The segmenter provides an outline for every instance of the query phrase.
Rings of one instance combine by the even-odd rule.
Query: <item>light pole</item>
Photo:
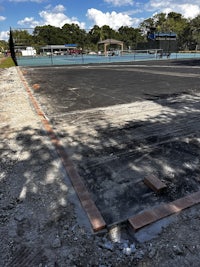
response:
[[[195,31],[197,31],[197,40],[196,51],[196,53],[198,49],[199,51],[199,38],[200,28],[199,28]]]
[[[172,32],[171,29],[168,37],[169,42],[168,47],[168,56],[170,56],[171,45],[170,41],[171,43],[171,34]]]
[[[200,28],[196,28],[198,29],[193,29],[192,32],[192,36],[194,34],[196,35],[191,38],[195,41],[196,45],[195,48],[196,53],[199,49],[199,38]]]

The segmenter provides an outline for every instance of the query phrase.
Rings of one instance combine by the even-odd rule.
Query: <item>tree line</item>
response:
[[[100,27],[94,24],[93,28],[88,31],[82,29],[76,24],[66,24],[61,28],[49,25],[41,26],[36,26],[31,34],[25,29],[13,30],[13,37],[15,46],[32,46],[36,48],[46,45],[75,44],[84,50],[92,51],[96,51],[98,46],[98,42],[107,39],[116,39],[124,42],[124,49],[140,49],[140,44],[148,42],[148,32],[152,31],[156,33],[160,32],[167,33],[172,32],[177,34],[177,46],[178,50],[193,50],[196,48],[200,49],[200,15],[192,19],[185,19],[180,13],[170,12],[169,14],[161,13],[157,14],[152,17],[145,20],[136,28],[125,26],[120,27],[118,30],[114,30],[107,25]],[[8,44],[4,41],[0,41],[0,49]]]

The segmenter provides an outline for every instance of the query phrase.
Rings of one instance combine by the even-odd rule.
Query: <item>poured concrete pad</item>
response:
[[[172,201],[198,190],[200,180],[199,157],[200,138],[199,140],[200,122],[199,116],[200,108],[200,68],[197,61],[157,61],[130,64],[86,66],[34,68],[28,68],[26,76],[27,80],[31,86],[38,84],[34,94],[64,145],[68,153],[74,162],[80,175],[84,180],[87,187],[92,194],[93,199],[100,210],[107,224],[127,219],[142,211],[167,202]],[[150,188],[143,183],[144,177],[154,174],[168,186],[162,195],[155,194]]]

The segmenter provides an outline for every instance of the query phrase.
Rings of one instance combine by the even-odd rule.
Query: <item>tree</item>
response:
[[[118,29],[118,31],[114,30],[107,25],[100,27],[96,25],[87,33],[84,29],[80,29],[79,25],[73,23],[71,24],[66,24],[61,28],[48,25],[35,27],[33,34],[29,34],[26,30],[20,30],[13,31],[13,37],[15,46],[31,46],[38,48],[44,45],[75,44],[86,50],[97,50],[98,42],[107,39],[116,39],[124,42],[125,49],[131,48],[136,50],[140,42],[140,49],[145,49],[145,45],[147,32],[154,33],[155,32],[169,33],[173,32],[177,34],[178,50],[187,49],[193,49],[197,48],[200,49],[200,15],[193,19],[186,19],[180,13],[172,12],[167,14],[165,13],[156,14],[152,17],[144,20],[138,28],[123,26]]]
[[[154,26],[156,27],[157,31],[161,32],[165,32],[166,31],[165,26],[167,20],[167,16],[166,13],[161,13],[154,15],[154,24],[155,24]]]
[[[0,52],[3,52],[9,49],[9,45],[8,42],[4,41],[5,40],[0,40]]]
[[[78,46],[83,48],[86,44],[87,46],[87,34],[85,30],[81,29],[80,29],[79,25],[73,23],[71,24],[65,24],[62,28],[62,33],[64,40],[65,43],[77,44]]]
[[[109,28],[111,27],[107,25],[103,25],[101,28],[101,38],[102,40],[111,39],[117,39],[117,35],[116,31],[111,28]]]
[[[149,18],[145,20],[141,23],[140,24],[139,28],[143,31],[145,32],[150,30],[150,29],[155,27],[155,21],[156,23],[155,18],[154,16],[153,18]]]
[[[137,44],[143,41],[144,41],[144,39],[142,35],[141,36],[141,31],[138,29],[134,29],[136,28],[125,26],[123,26],[118,29],[119,34],[119,39],[124,42],[125,47],[128,49],[130,47],[131,49],[135,49],[137,48]]]
[[[190,27],[188,31],[188,35],[189,39],[188,40],[188,44],[189,48],[193,50],[196,49],[200,50],[200,15],[198,15],[198,16],[191,20],[189,26],[190,24]]]
[[[177,37],[178,49],[184,49],[184,48],[188,42],[188,35],[185,34],[188,32],[189,23],[190,22],[179,13],[173,12],[171,12],[167,14],[163,13],[157,14],[141,23],[140,26],[142,28],[147,27],[145,28],[150,30],[148,31],[159,32],[168,33],[173,32],[177,34]]]
[[[43,26],[38,26],[35,28],[33,33],[35,42],[42,45],[51,45],[62,44],[63,42],[63,37],[61,29],[59,27],[55,27],[50,25],[47,25]]]
[[[92,29],[87,33],[88,46],[88,50],[92,49],[93,50],[97,50],[98,45],[97,47],[98,42],[103,40],[102,35],[102,31],[101,27],[100,27],[96,25],[94,25]]]
[[[94,25],[92,29],[88,32],[88,36],[89,40],[92,44],[97,44],[98,42],[103,40],[102,36],[102,32],[101,27],[100,27],[96,25]]]
[[[18,47],[27,46],[31,46],[31,45],[33,42],[33,36],[26,30],[12,30],[13,39],[15,46],[20,46]]]

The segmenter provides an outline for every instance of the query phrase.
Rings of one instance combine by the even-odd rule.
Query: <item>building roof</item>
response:
[[[74,48],[78,45],[73,44],[69,45],[71,44],[67,45],[66,44],[64,45],[47,45],[40,48],[43,49],[65,49],[70,48]]]
[[[98,44],[123,44],[123,42],[118,40],[112,39],[108,39],[98,42]]]

